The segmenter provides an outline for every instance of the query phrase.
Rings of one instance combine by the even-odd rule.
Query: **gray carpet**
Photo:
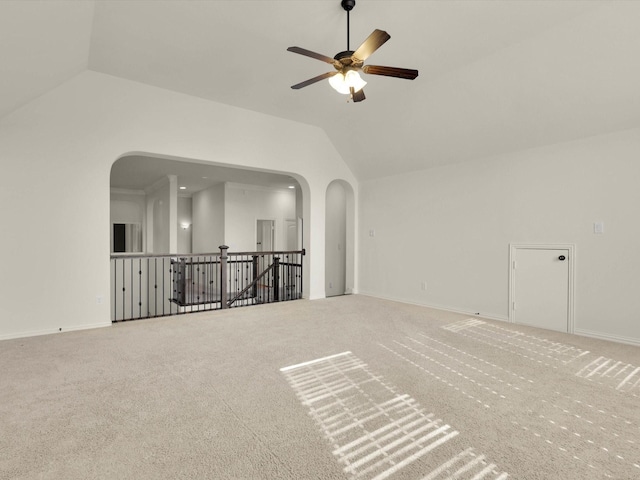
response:
[[[302,301],[125,323],[108,328],[0,342],[0,479],[141,479],[208,478],[215,479],[489,479],[640,479],[640,348],[476,318],[360,296],[348,296],[316,301]]]

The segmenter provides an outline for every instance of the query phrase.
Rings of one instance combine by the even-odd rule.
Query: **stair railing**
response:
[[[246,252],[233,253],[228,251],[229,246],[221,245],[219,253],[176,255],[111,255],[111,262],[111,320],[115,322],[180,314],[209,310],[222,309],[300,299],[303,291],[302,274],[304,250],[296,251]]]

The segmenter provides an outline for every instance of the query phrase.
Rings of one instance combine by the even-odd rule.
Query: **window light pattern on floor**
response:
[[[333,453],[342,465],[345,473],[352,479],[380,480],[392,477],[402,469],[403,477],[415,473],[411,478],[426,480],[465,479],[504,480],[509,476],[497,470],[495,464],[489,463],[483,455],[477,455],[472,448],[454,449],[456,454],[451,456],[451,449],[437,449],[459,436],[459,432],[420,406],[418,402],[406,394],[400,394],[380,377],[371,372],[366,364],[349,351],[283,368],[282,372],[326,438],[333,446]]]
[[[608,385],[622,392],[629,392],[634,391],[633,396],[637,396],[637,389],[640,385],[640,368],[628,363],[623,362],[600,356],[588,364],[577,372],[576,376],[597,382],[604,385]]]
[[[548,367],[556,369],[560,366],[572,364],[576,365],[578,369],[575,375],[615,389],[622,392],[628,392],[636,398],[640,389],[640,367],[635,365],[600,356],[594,359],[595,355],[588,351],[533,335],[529,335],[511,328],[507,328],[489,323],[479,319],[469,318],[443,327],[443,329],[460,334],[499,349],[504,350],[535,361]]]
[[[630,363],[622,362],[546,338],[544,330],[534,335],[517,330],[518,327],[505,327],[470,317],[441,328],[467,340],[467,346],[478,343],[504,355],[499,364],[461,350],[453,335],[449,343],[424,334],[418,334],[418,339],[408,337],[380,346],[430,376],[446,383],[460,394],[482,404],[489,409],[500,410],[502,401],[510,400],[511,404],[522,405],[523,417],[511,419],[511,424],[522,433],[528,435],[542,448],[556,450],[566,456],[568,461],[583,469],[584,478],[640,478],[640,457],[638,453],[640,422],[633,403],[638,396],[634,390],[640,385],[640,368]],[[586,383],[574,381],[576,377],[591,384],[594,388],[584,388]],[[546,382],[548,375],[538,373],[553,371],[554,378]],[[536,381],[527,377],[537,371]]]

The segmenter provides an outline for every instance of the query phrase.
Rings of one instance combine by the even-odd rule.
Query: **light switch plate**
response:
[[[604,232],[604,223],[600,221],[596,222],[594,222],[593,227],[594,234],[603,234]]]

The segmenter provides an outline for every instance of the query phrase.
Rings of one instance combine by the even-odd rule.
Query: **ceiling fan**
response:
[[[322,74],[292,86],[291,89],[300,89],[325,79],[329,79],[331,86],[340,93],[349,95],[354,102],[360,102],[366,98],[363,89],[366,82],[358,75],[359,70],[366,74],[379,75],[412,80],[418,76],[418,70],[384,66],[370,65],[364,65],[364,61],[390,38],[387,32],[376,29],[369,36],[355,51],[350,50],[349,43],[349,13],[355,6],[356,0],[341,0],[341,5],[347,13],[347,50],[336,54],[333,58],[295,46],[289,47],[287,51],[307,56],[331,64],[337,70]]]

